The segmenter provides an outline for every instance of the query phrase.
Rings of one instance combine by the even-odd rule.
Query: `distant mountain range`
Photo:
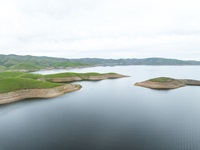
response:
[[[135,58],[131,59],[109,59],[89,58],[72,59],[62,58],[58,58],[42,56],[41,57],[37,56],[29,56],[31,55],[23,56],[11,54],[12,55],[6,55],[0,54],[0,70],[7,70],[34,71],[44,69],[61,69],[71,67],[76,67],[97,66],[107,66],[128,65],[200,65],[200,61],[190,61],[192,60],[187,61],[175,59],[157,58],[136,59]]]
[[[75,61],[81,63],[85,63],[95,65],[111,66],[120,65],[200,65],[200,61],[190,61],[192,60],[187,61],[175,59],[157,58],[152,58],[138,59],[134,58],[130,59],[107,59],[89,58],[82,58],[80,59],[72,59]]]
[[[88,64],[76,62],[76,61],[64,58],[45,57],[45,56],[40,57],[36,56],[29,56],[31,55],[24,56],[16,55],[10,54],[12,55],[0,55],[0,70],[13,70],[30,71],[34,71],[42,69],[55,69],[71,67],[77,67],[88,66]]]

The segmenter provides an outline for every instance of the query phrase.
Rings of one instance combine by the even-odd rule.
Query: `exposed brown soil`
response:
[[[81,86],[77,84],[67,84],[65,85],[49,89],[27,89],[15,91],[0,94],[0,104],[4,104],[13,102],[25,99],[32,98],[50,98],[59,96],[69,92],[72,92],[81,89]]]

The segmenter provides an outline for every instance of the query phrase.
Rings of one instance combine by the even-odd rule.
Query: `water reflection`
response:
[[[159,91],[133,86],[134,82],[145,80],[152,77],[161,76],[168,76],[178,78],[187,78],[200,79],[200,72],[195,71],[200,69],[200,67],[174,67],[162,66],[158,67],[148,66],[125,66],[123,67],[101,67],[78,69],[71,70],[69,71],[84,72],[96,71],[101,72],[115,72],[131,76],[132,77],[113,80],[107,80],[96,82],[92,82],[84,81],[79,83],[84,87],[79,91],[67,94],[59,97],[46,100],[37,99],[33,99],[26,101],[22,101],[7,105],[0,106],[0,149],[5,150],[41,150],[46,149],[50,150],[83,149],[91,150],[118,149],[122,150],[126,149],[147,150],[200,150],[199,142],[200,138],[200,115],[199,87],[186,87],[174,90],[164,91]]]

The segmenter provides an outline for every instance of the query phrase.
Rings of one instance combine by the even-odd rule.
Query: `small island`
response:
[[[159,78],[155,78],[147,80],[142,82],[138,82],[133,85],[138,86],[154,89],[163,90],[174,89],[186,86],[188,85],[193,86],[200,86],[200,82],[199,80],[183,79],[176,79],[165,77],[157,77]]]
[[[50,98],[59,96],[69,92],[77,91],[77,90],[81,89],[82,86],[78,84],[71,84],[71,82],[76,81],[86,80],[90,81],[94,81],[106,79],[112,79],[126,77],[126,76],[114,73],[107,73],[103,74],[97,73],[75,73],[71,72],[54,74],[45,75],[28,73],[20,72],[0,72],[0,104],[4,104],[13,102],[25,99],[34,98]]]

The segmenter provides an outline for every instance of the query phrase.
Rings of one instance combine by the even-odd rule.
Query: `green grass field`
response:
[[[4,79],[0,79],[0,93],[4,93],[18,90],[27,89],[42,89],[51,88],[63,85],[63,84],[52,83],[50,82],[39,81],[31,79],[19,78],[2,78]]]
[[[101,75],[103,74],[93,72],[89,73],[80,73],[68,72],[66,73],[60,73],[56,74],[44,75],[45,78],[57,78],[72,77],[77,77],[75,76],[82,78],[92,76],[96,76]]]
[[[170,82],[175,80],[175,79],[164,77],[160,77],[158,78],[154,78],[149,80],[149,81],[156,82]]]
[[[25,70],[32,71],[42,69],[42,66],[36,65],[30,62],[22,62],[24,63],[19,63],[10,67],[9,68],[9,69],[14,70]]]
[[[5,78],[14,78],[18,77],[23,74],[25,73],[21,72],[0,72],[0,79]]]
[[[103,74],[93,72],[89,73],[77,73],[71,72],[54,74],[44,75],[39,74],[35,74],[20,72],[10,72],[6,71],[8,72],[0,72],[0,93],[3,93],[17,90],[26,89],[38,89],[47,88],[51,88],[63,85],[64,84],[52,83],[50,80],[48,83],[48,79],[56,78],[75,77],[79,77],[84,80],[84,79],[88,79],[91,76],[96,76],[105,75]],[[107,73],[110,74],[115,74],[113,73]]]
[[[39,74],[38,74],[24,73],[20,75],[17,77],[22,78],[35,79],[42,79],[45,77],[43,75]]]
[[[38,74],[34,74],[21,72],[0,72],[0,93],[4,93],[13,91],[17,90],[26,89],[36,89],[51,88],[63,85],[64,84],[53,83],[44,81],[40,81],[36,79],[42,79],[43,75]]]

